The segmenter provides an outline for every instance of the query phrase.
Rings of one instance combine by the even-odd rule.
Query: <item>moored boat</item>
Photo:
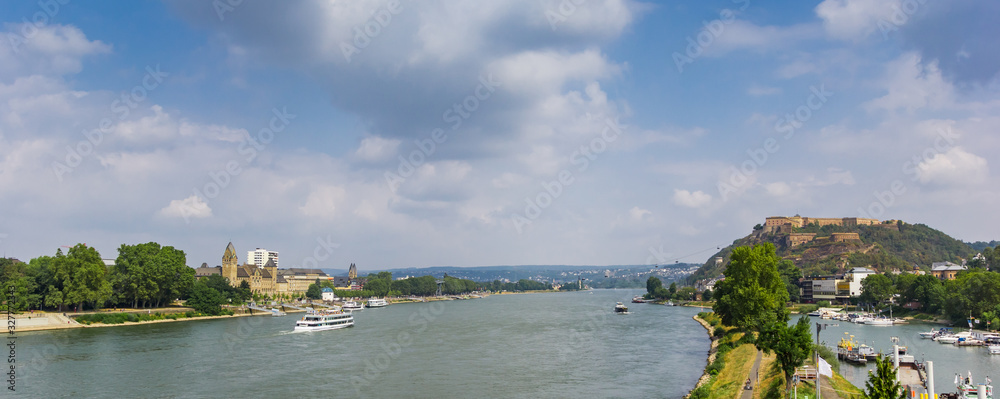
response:
[[[364,305],[360,303],[353,301],[347,301],[343,303],[342,309],[346,311],[359,311],[364,309]]]
[[[388,303],[386,299],[382,298],[370,298],[367,302],[367,307],[370,308],[384,307],[388,305]]]
[[[645,300],[641,297],[643,296],[634,296],[632,300],[632,303],[645,303]]]
[[[294,331],[320,331],[352,327],[354,323],[353,315],[349,312],[321,310],[323,311],[313,311],[308,313],[300,320],[295,323]]]

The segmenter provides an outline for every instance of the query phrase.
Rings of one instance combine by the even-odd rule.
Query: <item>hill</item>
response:
[[[933,262],[949,261],[961,264],[963,259],[969,259],[977,253],[971,246],[923,224],[908,224],[901,222],[893,221],[889,223],[850,226],[836,225],[819,226],[812,224],[801,227],[784,226],[779,229],[757,225],[751,234],[735,241],[715,254],[700,268],[686,280],[692,285],[697,280],[716,277],[722,274],[731,252],[734,247],[770,242],[775,245],[779,256],[792,261],[801,268],[804,276],[842,273],[852,267],[868,267],[880,272],[918,268],[928,270]]]

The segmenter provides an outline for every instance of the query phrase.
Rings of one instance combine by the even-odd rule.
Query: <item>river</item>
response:
[[[458,397],[523,398],[554,397],[619,397],[680,398],[692,388],[703,371],[710,342],[705,330],[692,319],[699,309],[630,303],[630,315],[613,315],[615,301],[627,302],[643,290],[597,290],[584,292],[496,295],[481,299],[395,305],[356,312],[354,328],[321,332],[291,333],[300,312],[283,317],[251,317],[26,333],[17,338],[18,373],[16,387],[20,397],[52,398],[57,397],[406,397],[419,398]]]

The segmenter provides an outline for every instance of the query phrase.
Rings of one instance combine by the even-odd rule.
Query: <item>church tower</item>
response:
[[[357,270],[356,265],[352,263],[349,268],[348,275],[349,279],[353,280],[357,278]]]
[[[222,267],[221,274],[232,284],[236,284],[237,271],[238,265],[238,258],[233,244],[230,242],[226,248],[222,260]]]

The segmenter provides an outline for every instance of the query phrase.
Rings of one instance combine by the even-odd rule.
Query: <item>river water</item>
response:
[[[482,299],[395,305],[358,312],[354,328],[321,332],[291,333],[299,312],[283,317],[253,317],[27,333],[17,339],[17,390],[20,397],[358,397],[373,398],[404,397],[421,398],[506,397],[519,398],[564,397],[680,398],[692,388],[703,371],[710,342],[704,329],[691,318],[699,309],[630,303],[630,315],[613,315],[615,301],[627,302],[642,290],[597,290],[585,292],[497,295]]]
[[[860,343],[865,343],[886,354],[891,353],[893,343],[890,338],[894,336],[899,337],[899,345],[907,346],[909,354],[914,355],[917,361],[930,360],[934,362],[935,386],[936,393],[955,392],[954,376],[956,372],[965,377],[971,370],[975,383],[982,383],[985,376],[997,380],[1000,376],[1000,355],[990,355],[985,347],[959,347],[948,344],[941,344],[929,339],[922,339],[917,333],[940,328],[941,326],[923,323],[889,326],[872,326],[832,320],[823,320],[812,316],[812,331],[814,335],[817,322],[834,324],[821,332],[820,339],[836,352],[837,342],[847,333]],[[863,389],[868,378],[868,370],[874,369],[874,361],[864,367],[841,361],[841,374],[855,385]],[[797,315],[792,321],[797,321]]]

